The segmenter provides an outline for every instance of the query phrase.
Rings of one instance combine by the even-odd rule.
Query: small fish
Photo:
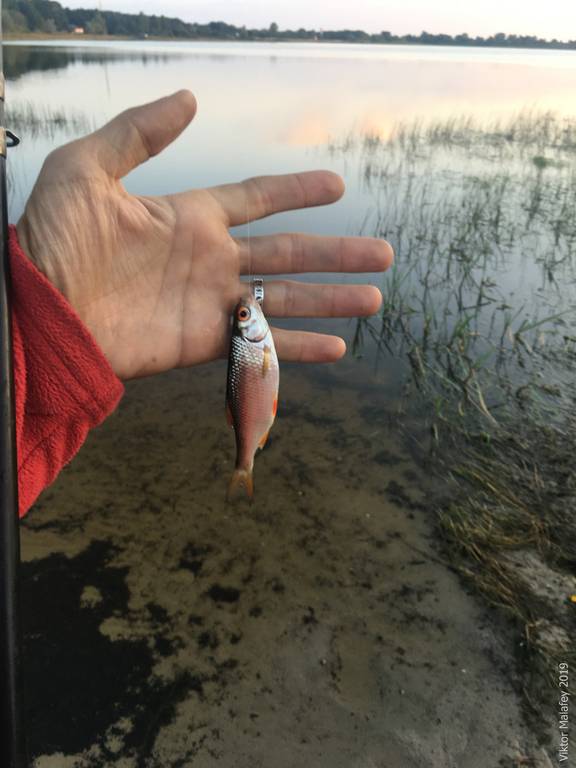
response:
[[[279,367],[272,334],[260,305],[251,295],[241,298],[235,309],[228,364],[226,407],[228,422],[234,428],[237,448],[236,467],[229,484],[227,497],[230,501],[242,486],[249,498],[253,498],[253,480],[252,475],[255,452],[264,447],[276,415],[278,399]]]

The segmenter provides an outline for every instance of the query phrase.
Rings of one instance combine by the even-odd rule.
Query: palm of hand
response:
[[[207,192],[199,192],[192,210],[176,198],[135,197],[127,195],[120,183],[110,186],[98,180],[81,178],[62,186],[58,180],[42,183],[42,214],[39,218],[31,206],[19,226],[24,232],[29,216],[35,221],[32,237],[26,238],[42,256],[39,266],[68,299],[103,350],[118,376],[126,378],[208,361],[222,355],[225,348],[229,315],[239,288],[238,246],[230,236],[218,205]],[[82,221],[89,221],[89,228],[84,227]],[[82,268],[73,268],[79,261]],[[60,243],[68,244],[64,251]]]
[[[194,115],[194,104],[189,93],[181,93],[123,114],[94,134],[55,151],[47,159],[18,228],[21,244],[35,263],[67,298],[95,338],[119,377],[128,378],[209,361],[225,354],[231,312],[242,290],[240,283],[241,271],[276,272],[304,271],[306,257],[315,271],[322,271],[322,255],[330,247],[329,238],[286,237],[256,238],[256,244],[233,239],[228,227],[277,211],[334,201],[342,193],[336,176],[321,172],[251,180],[238,184],[159,197],[131,196],[118,180],[131,168],[159,151],[182,131]],[[303,293],[299,300],[292,283],[271,283],[267,311],[280,315],[370,314],[380,303],[372,288],[351,288],[344,308],[344,293],[318,285],[317,294]],[[342,344],[333,337],[281,331],[276,333],[279,356],[289,359],[335,359],[343,353]],[[339,240],[338,264],[344,267],[353,260],[353,271],[385,269],[391,259],[390,247],[380,242],[362,239],[367,246],[363,259],[358,258],[359,238],[350,238],[347,245]],[[166,130],[166,111],[172,110],[172,129]],[[333,271],[334,259],[328,259],[324,268]],[[298,270],[293,268],[298,252]]]
[[[118,295],[102,300],[115,307],[127,304],[135,308],[131,317],[118,317],[114,333],[122,326],[127,348],[132,350],[134,355],[130,367],[141,375],[210,361],[225,354],[228,341],[230,315],[241,291],[239,247],[229,233],[223,208],[207,191],[198,191],[182,197],[175,195],[162,198],[136,197],[125,203],[124,216],[134,223],[133,242],[125,248],[132,274],[120,290],[126,292],[118,303]]]

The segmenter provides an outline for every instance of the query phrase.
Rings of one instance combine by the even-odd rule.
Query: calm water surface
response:
[[[491,623],[438,558],[431,533],[427,480],[395,428],[404,362],[389,358],[376,368],[374,348],[367,345],[363,359],[348,358],[335,366],[283,366],[279,418],[270,443],[256,465],[257,500],[251,510],[231,511],[222,500],[234,452],[222,413],[225,363],[132,383],[122,404],[30,514],[23,531],[28,728],[36,768],[143,768],[184,766],[244,768],[271,764],[347,768],[362,765],[485,768],[485,757],[510,760],[519,742],[529,751],[530,734],[522,722],[512,658]],[[409,238],[431,202],[415,195],[430,171],[435,174],[430,194],[445,188],[438,161],[456,188],[468,166],[465,156],[439,154],[431,164],[422,149],[381,158],[333,148],[352,134],[388,139],[398,122],[444,120],[466,115],[482,121],[506,120],[525,110],[551,110],[563,118],[576,118],[576,57],[575,53],[338,45],[191,43],[11,43],[5,50],[8,101],[14,110],[31,105],[40,117],[58,112],[70,118],[66,125],[22,133],[22,146],[11,154],[10,220],[17,220],[47,152],[126,108],[186,87],[195,92],[199,107],[194,123],[173,146],[126,178],[129,191],[152,195],[239,180],[254,175],[329,167],[344,177],[348,194],[334,206],[280,215],[251,225],[250,234],[301,230],[327,234],[384,233],[397,242],[399,269],[420,251]],[[522,255],[497,251],[503,293],[510,294],[524,280],[523,296],[534,296],[542,276],[536,267],[537,236]],[[354,321],[296,321],[283,324],[334,330],[353,340]],[[570,187],[570,162],[564,158],[544,176]],[[477,163],[479,175],[506,167],[501,157],[488,156]],[[408,240],[399,232],[404,205],[410,205]],[[367,277],[390,293],[393,275]],[[447,279],[431,270],[436,296]],[[561,245],[568,255],[574,239],[562,233]],[[421,420],[409,424],[415,438],[424,430]],[[512,183],[511,201],[528,185]],[[566,267],[564,286],[572,292],[572,272]],[[388,169],[383,177],[373,175],[376,161]],[[526,179],[534,182],[529,154]]]
[[[343,173],[350,189],[346,200],[326,212],[283,216],[286,225],[341,232],[355,228],[366,204],[359,194],[354,172],[322,152],[328,143],[353,130],[388,136],[398,121],[453,117],[464,113],[485,118],[515,114],[524,108],[550,110],[576,116],[576,55],[570,52],[367,46],[358,45],[189,43],[168,44],[135,42],[60,44],[50,42],[42,45],[9,44],[6,53],[10,101],[30,101],[40,110],[44,107],[85,114],[96,126],[121,110],[185,87],[194,91],[200,105],[193,125],[171,149],[130,176],[128,188],[141,192],[166,192],[239,179],[258,173],[273,173],[326,166]],[[18,217],[28,190],[46,152],[59,140],[28,141],[19,156],[12,159],[23,188],[11,207],[12,218]],[[272,230],[278,223],[270,222],[259,226]]]
[[[250,234],[302,230],[339,235],[358,233],[375,209],[375,194],[364,184],[363,169],[357,157],[328,151],[330,146],[347,135],[368,133],[386,140],[399,122],[444,119],[467,115],[486,121],[507,118],[526,110],[551,110],[562,116],[576,116],[576,56],[571,52],[311,44],[99,42],[58,43],[52,41],[33,44],[11,42],[5,51],[9,101],[14,107],[30,103],[41,115],[44,110],[57,111],[96,127],[123,109],[186,87],[195,93],[199,106],[194,123],[173,146],[126,178],[127,189],[141,194],[165,193],[242,179],[254,175],[329,167],[343,176],[347,186],[346,198],[329,208],[284,214],[250,225]],[[62,131],[52,130],[48,136],[23,137],[22,148],[11,154],[12,178],[10,220],[17,220],[45,156],[55,146],[75,136],[71,126]]]

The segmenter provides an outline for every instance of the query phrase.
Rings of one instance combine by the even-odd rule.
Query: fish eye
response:
[[[237,316],[238,320],[242,321],[246,321],[250,316],[250,311],[249,309],[245,307],[241,307],[237,312]]]

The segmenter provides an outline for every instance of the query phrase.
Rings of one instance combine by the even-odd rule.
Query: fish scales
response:
[[[229,376],[229,398],[235,431],[239,465],[250,464],[260,441],[269,431],[274,420],[269,394],[271,386],[270,378],[274,378],[275,371],[269,370],[265,376],[262,372],[264,365],[264,342],[254,343],[235,337],[232,341],[232,363]],[[278,371],[277,361],[274,368]],[[275,363],[270,362],[271,369]]]

